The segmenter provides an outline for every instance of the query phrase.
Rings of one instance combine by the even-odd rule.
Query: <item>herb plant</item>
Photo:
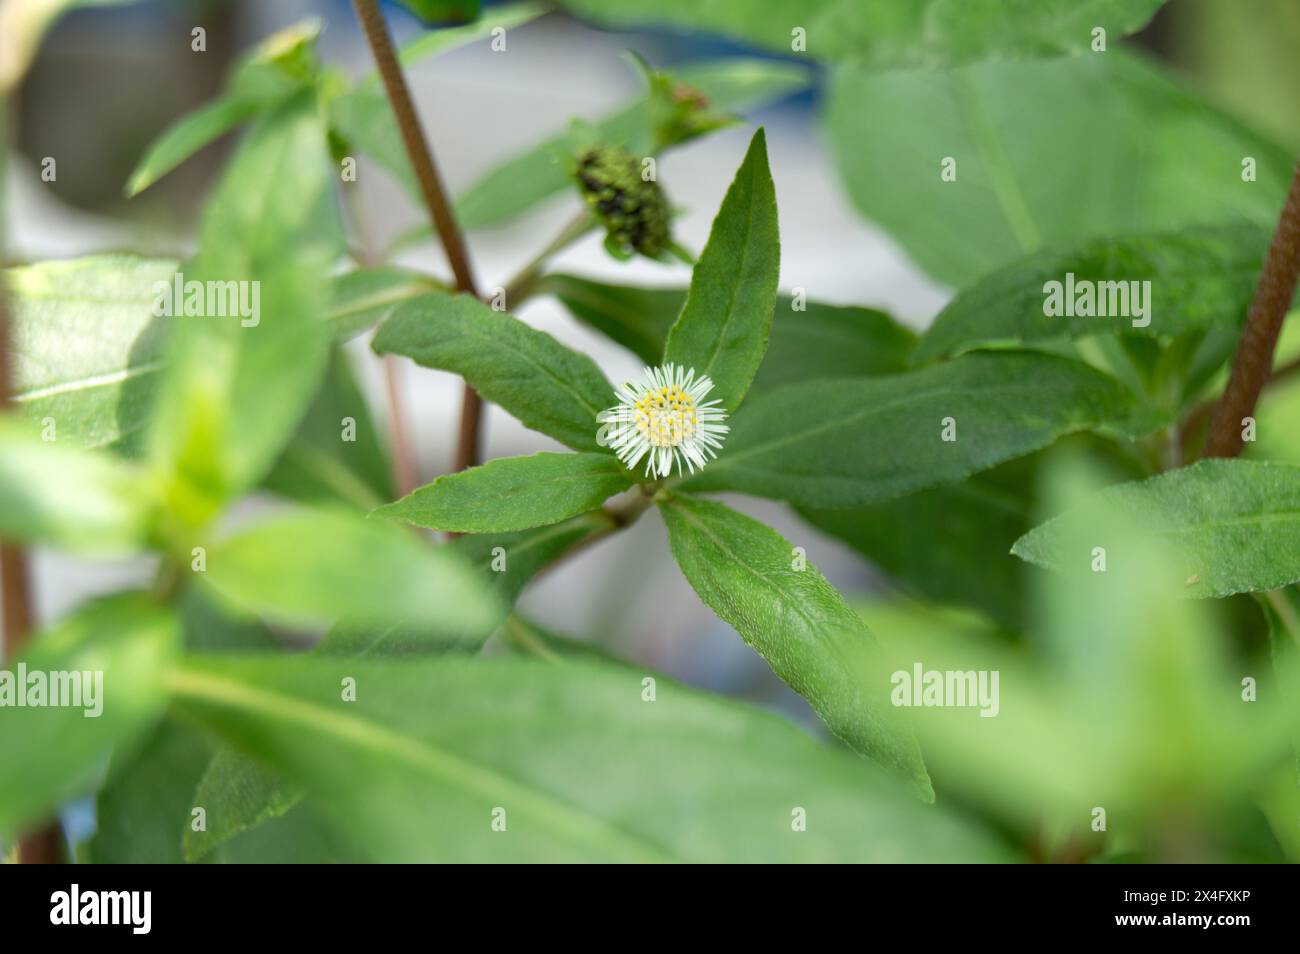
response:
[[[27,861],[49,854],[56,809],[93,793],[97,829],[69,854],[83,861],[745,861],[1294,860],[1300,853],[1297,791],[1300,471],[1286,387],[1297,342],[1278,339],[1300,269],[1300,193],[1287,150],[1211,105],[1123,40],[1149,22],[1163,0],[875,0],[871,2],[577,0],[497,6],[412,0],[404,5],[433,22],[465,18],[395,51],[375,0],[354,0],[378,71],[354,80],[319,59],[314,22],[272,36],[240,60],[217,99],[169,127],[141,159],[125,190],[138,195],[219,136],[238,129],[239,142],[204,206],[195,255],[184,261],[124,253],[13,265],[5,274],[0,479],[8,681],[0,685],[0,841]],[[645,94],[612,115],[578,121],[449,201],[401,70],[462,45],[516,42],[515,31],[556,7],[603,27],[662,25],[722,33],[781,58],[731,58],[663,71],[632,55]],[[654,158],[822,80],[824,128],[849,200],[954,296],[920,337],[886,313],[779,290],[781,236],[766,130],[756,127],[698,251],[675,235],[671,182],[659,183]],[[519,593],[542,572],[653,514],[694,593],[809,704],[827,731],[813,736],[781,716],[711,694],[539,626],[513,609]],[[465,381],[457,470],[416,486],[400,437],[386,447],[340,346],[365,333],[375,354],[458,375]],[[152,587],[95,599],[30,638],[23,546],[111,559],[148,554],[157,567]],[[451,274],[399,267],[357,235],[357,156],[368,156],[427,212]],[[720,492],[778,500],[867,559],[890,583],[890,596],[846,597],[810,562],[808,548],[714,496]],[[509,225],[540,202],[567,193],[576,217],[502,288],[478,287],[462,229]],[[548,296],[645,363],[642,376],[612,382],[593,360],[515,317],[533,297]],[[550,259],[594,232],[618,260],[640,257],[690,271],[688,285],[649,288],[560,273]],[[490,401],[568,450],[478,461],[481,404]],[[24,674],[102,674],[101,712],[36,700]],[[285,648],[283,634],[325,634],[308,650]],[[29,43],[55,4],[30,4]],[[234,510],[252,495],[276,506]]]

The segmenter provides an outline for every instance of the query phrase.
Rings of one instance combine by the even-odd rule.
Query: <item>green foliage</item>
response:
[[[887,683],[880,679],[882,665],[873,637],[832,586],[789,542],[767,527],[718,503],[675,496],[661,505],[675,559],[700,598],[743,637],[793,689],[805,696],[833,731],[860,752],[869,755],[933,800],[933,794],[918,748],[887,702]]]
[[[845,67],[832,72],[826,123],[848,193],[860,212],[886,229],[922,268],[939,280],[961,286],[1029,253],[1099,236],[1180,229],[1194,225],[1247,221],[1273,226],[1294,162],[1288,151],[1252,133],[1177,84],[1151,64],[1119,49],[1106,53],[1038,63],[991,62],[944,72],[912,71],[870,73]],[[1258,182],[1242,182],[1242,157],[1257,159]],[[943,181],[944,158],[956,160],[955,181]]]
[[[818,376],[874,376],[905,371],[917,337],[885,313],[874,309],[795,300],[789,295],[778,295],[767,350],[751,386],[758,390]],[[669,331],[680,314],[688,293],[685,289],[653,288],[607,284],[564,273],[552,273],[543,280],[540,290],[556,296],[575,317],[627,348],[648,364],[658,363]]]
[[[451,641],[477,631],[485,637],[497,621],[497,607],[488,589],[446,548],[429,548],[397,527],[343,511],[306,511],[268,518],[213,544],[208,550],[204,581],[232,603],[273,620],[300,625],[340,620],[375,625],[397,622],[413,623],[436,628]]]
[[[9,682],[7,693],[25,693],[26,706],[19,706],[11,699],[5,703],[4,731],[0,736],[0,760],[6,768],[0,779],[0,839],[9,840],[22,827],[41,818],[67,798],[88,790],[112,746],[128,747],[145,731],[166,705],[166,684],[179,642],[175,616],[139,596],[126,594],[85,606],[45,634],[31,650],[0,672],[0,683]],[[75,674],[64,688],[74,696],[55,689],[58,674]],[[54,705],[52,693],[58,691],[62,699],[81,703]],[[41,702],[32,694],[38,684],[43,685]]]
[[[479,173],[455,207],[462,228],[504,224],[579,179],[593,206],[507,280],[510,313],[377,253],[344,225],[338,199],[368,201],[344,160],[366,153],[424,203],[382,84],[320,63],[315,22],[290,27],[240,59],[218,98],[170,127],[142,158],[126,189],[133,196],[227,131],[248,127],[203,208],[195,256],[184,262],[124,253],[21,265],[4,272],[14,406],[0,421],[0,539],[158,565],[148,596],[129,591],[79,608],[33,642],[16,666],[104,674],[103,715],[86,719],[80,707],[7,706],[0,741],[0,839],[10,841],[80,794],[96,793],[97,830],[86,851],[94,862],[403,861],[1013,861],[1022,856],[1100,860],[1300,860],[1294,768],[1300,736],[1299,455],[1290,428],[1295,341],[1285,336],[1243,460],[1190,461],[1240,335],[1292,158],[1119,44],[1152,17],[1161,0],[763,0],[756,4],[565,0],[558,5],[605,27],[649,23],[712,32],[829,65],[828,136],[853,203],[954,295],[921,338],[881,311],[779,292],[780,238],[766,131],[755,131],[696,262],[673,241],[666,193],[640,173],[644,160],[740,121],[734,114],[805,88],[813,71],[799,62],[731,58],[664,71],[631,54],[644,94]],[[615,622],[592,643],[556,635],[513,610],[528,584],[653,510],[665,524],[668,548],[694,592],[827,726],[819,740],[775,715],[689,689],[620,654],[683,668],[652,581],[664,534],[639,536],[611,598],[653,643]],[[710,377],[727,418],[717,456],[688,474],[649,479],[621,465],[600,414],[622,399],[595,361],[517,318],[535,295],[555,296],[574,317],[654,367],[668,362]],[[373,357],[347,342],[372,330],[371,351],[460,376],[485,399],[569,450],[496,459],[411,486],[400,393],[390,384],[387,440],[361,386]],[[417,17],[473,23],[422,33],[399,54],[404,66],[526,24],[551,7],[525,2],[480,12],[475,0],[411,0]],[[639,287],[557,272],[551,261],[599,224],[613,250],[691,264],[690,286]],[[1049,317],[1047,294],[1068,275],[1076,283],[1150,283],[1146,309],[1108,318]],[[827,543],[818,530],[871,563],[887,596],[846,599],[810,561]],[[699,493],[736,492],[786,501],[804,522],[785,535]],[[3,89],[61,2],[5,21]],[[927,671],[976,677],[977,697],[935,705],[900,688]],[[660,445],[680,424],[660,422],[640,422]],[[1112,829],[1088,824],[1102,804]]]
[[[656,24],[721,33],[779,53],[803,53],[819,59],[852,61],[874,69],[907,66],[939,67],[987,59],[1044,57],[1086,50],[1091,46],[1094,28],[1103,28],[1112,42],[1143,27],[1165,0],[797,0],[725,0],[703,4],[692,0],[561,0],[561,5],[587,20],[609,27],[626,28]],[[796,29],[803,31],[804,47],[797,46]]]
[[[959,480],[1038,449],[1063,436],[1082,429],[1125,424],[1132,411],[1132,401],[1114,380],[1079,362],[1036,352],[977,353],[905,374],[875,378],[831,379],[789,384],[756,397],[734,420],[725,456],[680,484],[684,490],[737,490],[809,507],[848,508]]]
[[[579,451],[598,450],[596,414],[614,402],[613,388],[592,360],[569,349],[544,332],[537,331],[509,315],[494,310],[466,295],[428,294],[401,305],[374,337],[373,347],[379,354],[403,354],[424,366],[461,374],[483,397],[502,406],[525,424]]]
[[[862,762],[824,749],[774,718],[708,699],[660,677],[655,704],[643,703],[640,673],[573,663],[555,667],[520,661],[443,661],[398,665],[354,660],[252,659],[191,662],[176,681],[182,710],[284,769],[307,788],[309,802],[359,857],[414,861],[479,859],[620,861],[871,860],[940,857],[990,861],[1010,858],[995,839],[939,810],[923,806]],[[806,802],[809,816],[825,822],[793,838],[790,807]],[[357,702],[341,704],[336,687],[345,675],[357,679]],[[424,719],[418,699],[437,696],[444,719]],[[494,809],[501,809],[509,840],[492,831]]]
[[[11,311],[11,347],[14,355],[12,399],[29,418],[39,423],[47,418],[56,421],[58,437],[88,447],[133,446],[147,425],[153,384],[159,375],[165,334],[164,321],[154,314],[157,282],[171,284],[178,262],[121,255],[104,255],[12,268],[5,273],[5,290]]]
[[[427,528],[465,533],[495,533],[519,531],[555,523],[599,507],[607,498],[629,487],[628,473],[612,455],[605,453],[570,454],[542,453],[526,457],[502,458],[456,474],[446,475],[393,503],[375,510],[375,514]]]
[[[709,239],[692,274],[691,286],[680,316],[669,332],[664,351],[664,361],[696,370],[697,376],[711,376],[716,387],[709,397],[716,397],[729,412],[739,406],[764,356],[774,310],[779,272],[779,242],[775,192],[768,166],[765,136],[761,127],[755,134],[713,224]]]
[[[1232,460],[1206,460],[1141,481],[1108,487],[1078,508],[1037,527],[1016,542],[1013,552],[1027,561],[1059,570],[1076,579],[1091,572],[1095,547],[1105,548],[1107,572],[1128,573],[1137,554],[1120,551],[1101,533],[1085,534],[1087,528],[1097,526],[1100,515],[1127,520],[1167,546],[1173,571],[1187,596],[1212,597],[1275,589],[1300,580],[1300,560],[1293,542],[1300,515],[1300,468],[1273,463]],[[1087,547],[1078,549],[1076,544],[1086,539]]]
[[[1040,252],[995,271],[958,294],[937,317],[916,348],[915,361],[921,363],[983,346],[1007,344],[1016,345],[1095,335],[1126,334],[1169,337],[1217,325],[1236,328],[1244,319],[1269,242],[1269,232],[1256,226],[1238,225],[1185,230],[1175,233],[1094,240],[1070,250]],[[1073,276],[1073,288],[1091,282],[1104,292],[1103,282],[1150,282],[1146,318],[1138,318],[1130,294],[1122,290],[1122,310],[1107,317],[1067,317],[1068,313],[1044,315],[1048,283],[1059,282],[1063,299],[1067,274]]]

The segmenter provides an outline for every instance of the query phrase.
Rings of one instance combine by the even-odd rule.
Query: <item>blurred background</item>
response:
[[[236,56],[276,30],[313,15],[325,23],[318,50],[325,62],[356,76],[372,69],[351,5],[344,0],[162,0],[121,7],[76,9],[53,28],[11,104],[4,230],[8,263],[120,250],[183,256],[192,251],[197,212],[234,139],[224,137],[131,202],[123,198],[123,184],[148,145],[169,122],[216,96]],[[765,55],[719,39],[653,31],[624,34],[596,30],[561,14],[550,14],[509,32],[507,52],[495,55],[481,42],[414,65],[408,75],[422,120],[451,191],[458,194],[494,164],[563,129],[572,117],[594,117],[622,105],[643,88],[623,53],[634,49],[657,67],[731,55]],[[821,100],[818,81],[811,90],[748,115],[746,123],[675,150],[662,159],[658,175],[673,202],[685,209],[675,233],[688,248],[699,249],[755,123],[766,123],[782,233],[782,289],[801,286],[818,302],[878,306],[919,330],[942,308],[951,290],[932,283],[882,232],[863,220],[850,205],[815,121]],[[699,602],[670,559],[661,523],[651,517],[531,585],[519,605],[532,619],[564,633],[610,645],[620,654],[707,688],[753,699],[800,716],[805,704],[772,677],[764,663]],[[1135,41],[1167,60],[1213,100],[1288,147],[1300,150],[1300,120],[1292,102],[1300,81],[1300,4],[1292,0],[1173,0]],[[400,375],[423,483],[451,468],[461,384],[448,375],[408,365]],[[487,289],[502,283],[570,218],[579,201],[573,194],[555,198],[506,228],[473,231],[469,237],[478,280]],[[37,606],[42,621],[58,616],[86,596],[149,577],[150,566],[93,564],[39,552],[35,560]],[[778,528],[847,594],[877,591],[883,584],[860,558],[776,505],[743,497],[732,503]],[[425,221],[422,212],[384,171],[363,157],[359,176],[375,241],[384,245]],[[553,298],[530,300],[519,316],[594,357],[613,379],[638,370],[636,358],[572,320]],[[615,263],[592,235],[555,261],[560,270],[631,284],[684,285],[688,270],[646,261]],[[558,446],[492,407],[485,425],[484,457],[525,454]],[[363,338],[350,344],[350,354],[377,419],[387,411],[379,363]],[[442,251],[431,242],[405,250],[396,261],[446,275]],[[389,2],[383,8],[400,46],[426,29],[403,8]],[[48,155],[57,158],[57,181],[41,182],[40,162]],[[191,53],[190,30],[206,28],[207,52]]]

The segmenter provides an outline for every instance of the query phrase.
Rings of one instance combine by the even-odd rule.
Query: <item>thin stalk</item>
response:
[[[432,222],[449,262],[457,290],[481,298],[473,275],[466,243],[453,213],[430,147],[419,121],[386,24],[375,0],[352,0],[362,26],[395,116],[404,144]],[[482,403],[478,394],[466,383],[464,390],[455,464],[457,471],[472,466],[478,461],[482,414]]]
[[[1214,413],[1204,453],[1205,457],[1237,457],[1242,450],[1242,420],[1253,415],[1260,393],[1269,377],[1282,324],[1290,307],[1300,275],[1300,166],[1298,164],[1276,228],[1236,352],[1229,381]]]
[[[505,308],[513,311],[532,294],[542,276],[543,268],[551,258],[591,231],[598,224],[594,218],[585,208],[561,229],[555,238],[504,285]]]

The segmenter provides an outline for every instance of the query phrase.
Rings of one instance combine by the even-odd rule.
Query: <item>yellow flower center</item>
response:
[[[684,391],[674,386],[669,386],[645,392],[634,406],[633,421],[640,434],[655,448],[677,447],[695,435],[698,424],[697,408],[694,399]]]

